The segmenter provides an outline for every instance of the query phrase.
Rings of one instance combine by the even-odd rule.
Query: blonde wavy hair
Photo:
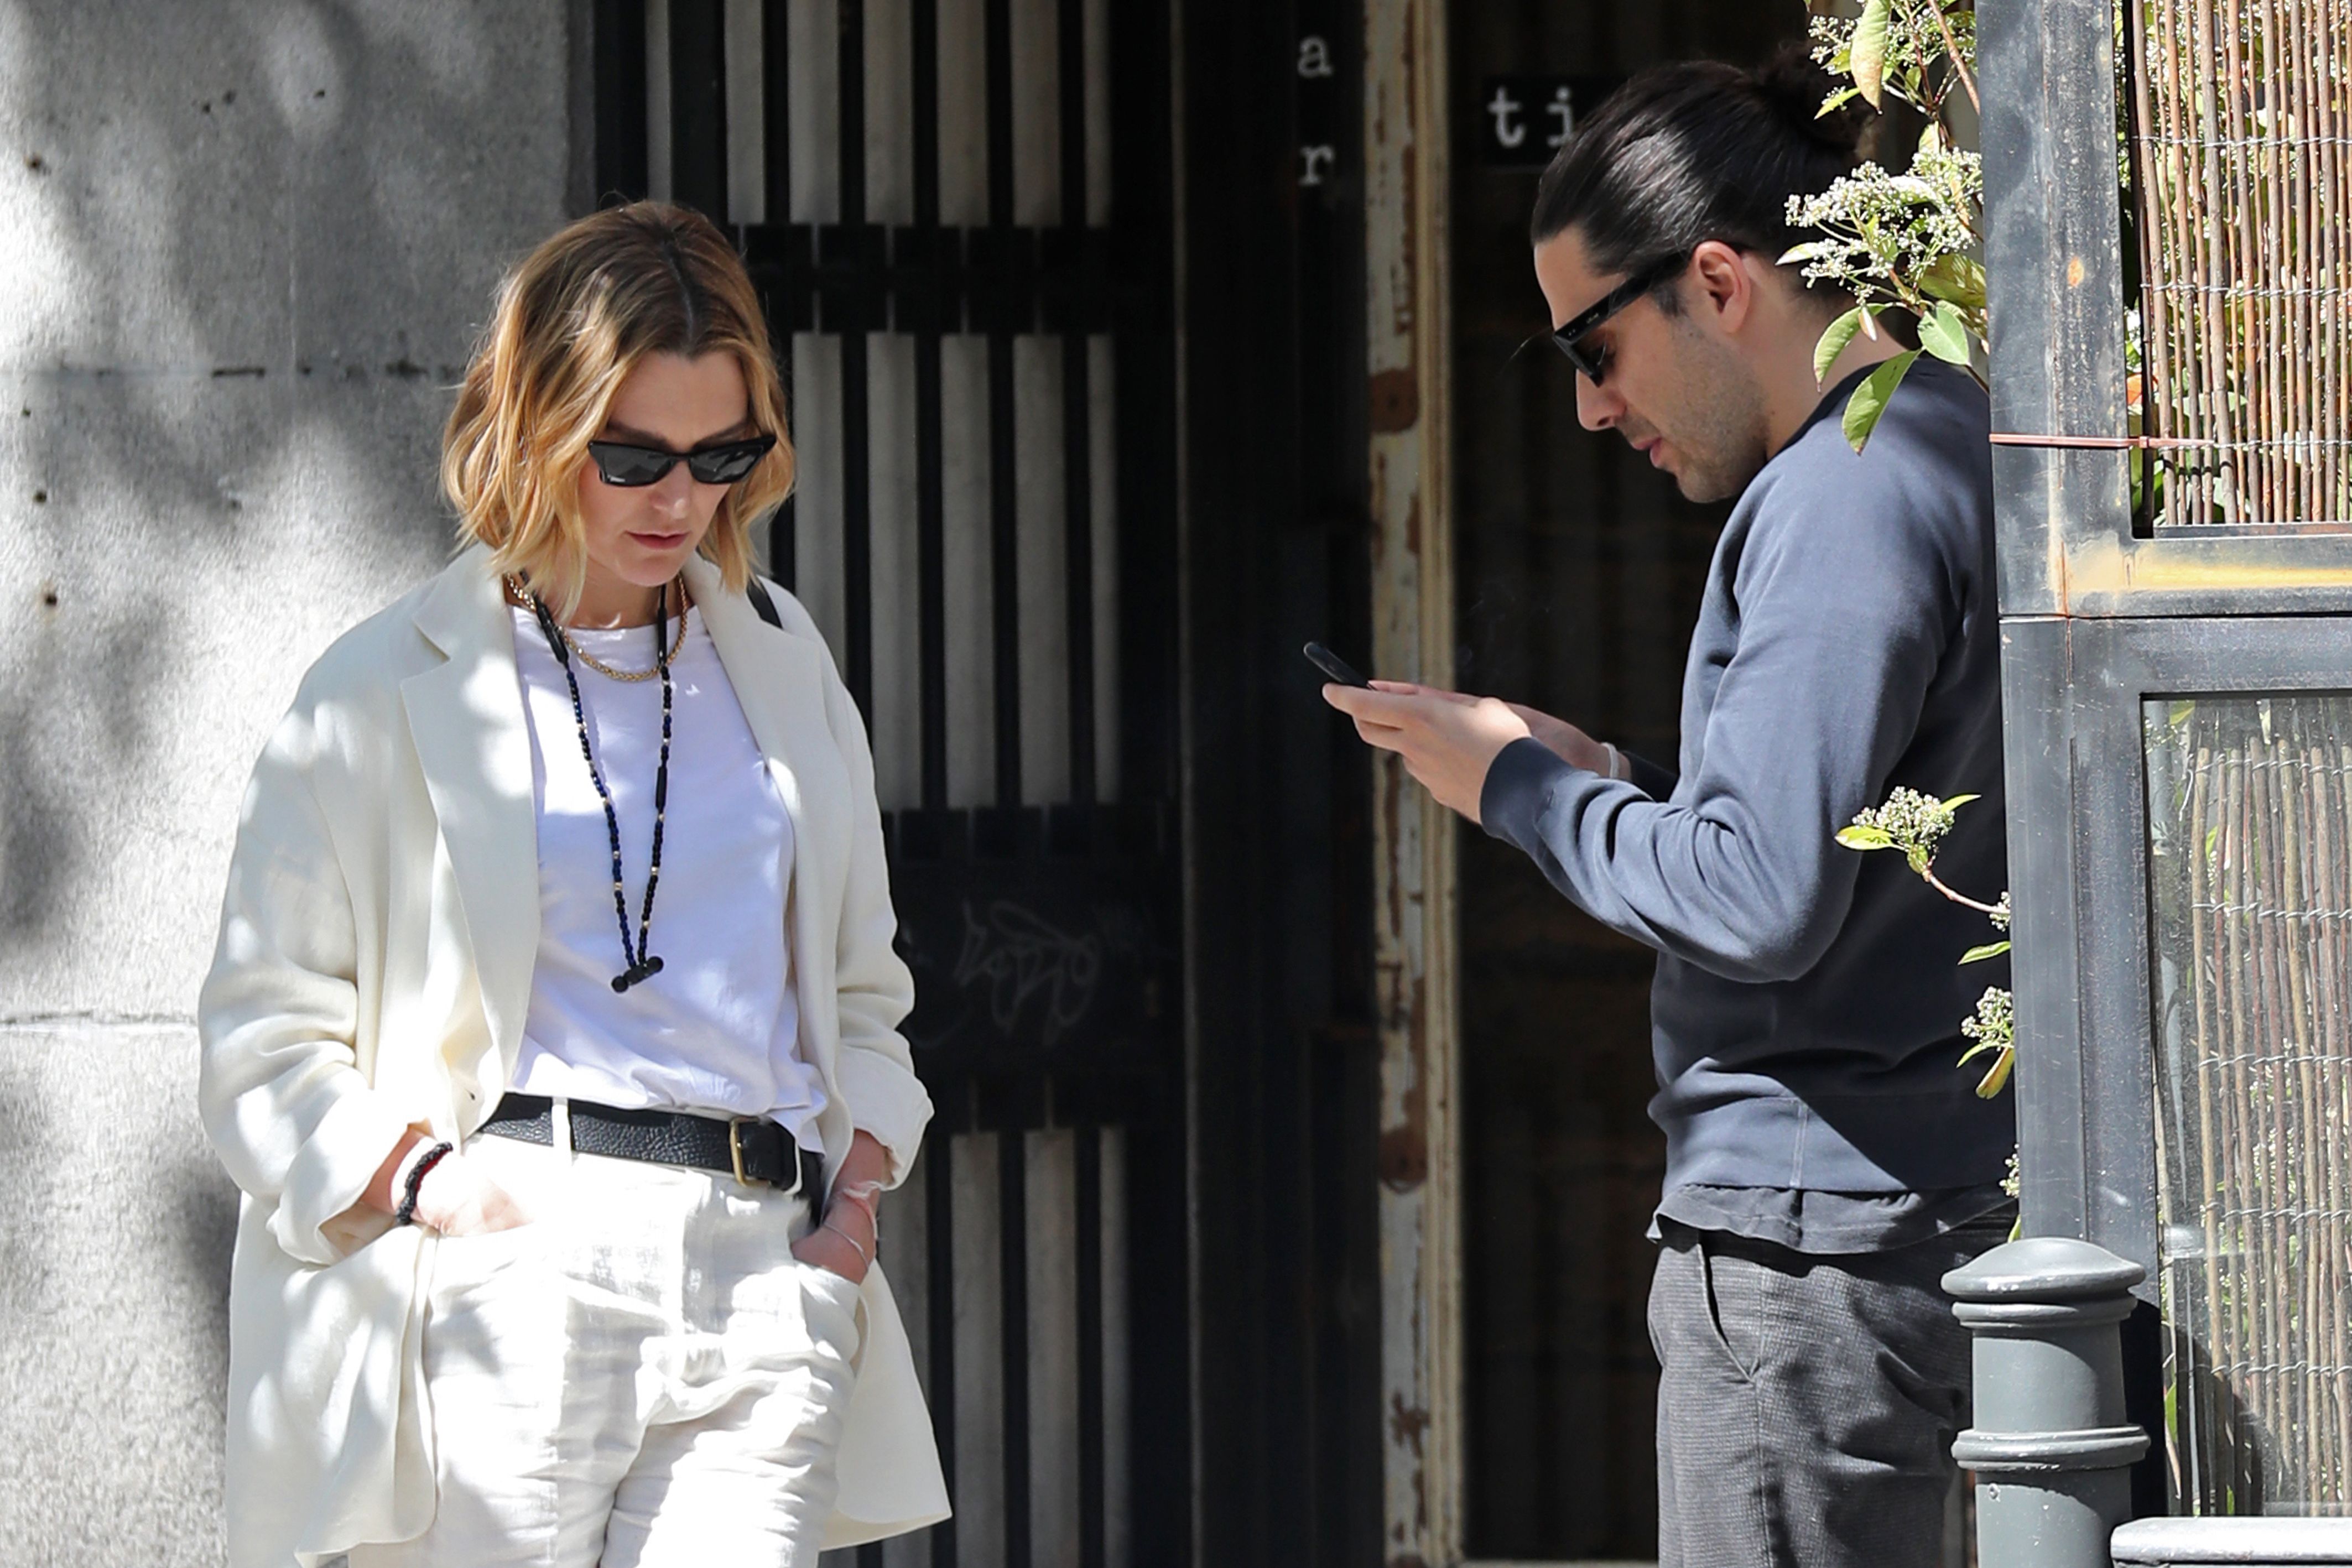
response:
[[[752,568],[751,527],[789,495],[796,473],[782,392],[759,300],[743,265],[725,236],[701,214],[667,203],[637,202],[579,219],[541,244],[501,282],[491,323],[473,356],[444,433],[441,485],[458,514],[461,538],[490,546],[495,571],[525,573],[568,617],[584,589],[587,566],[578,484],[619,387],[638,362],[650,354],[732,352],[744,373],[751,422],[778,443],[722,499],[699,551],[719,568],[729,591],[743,591]]]

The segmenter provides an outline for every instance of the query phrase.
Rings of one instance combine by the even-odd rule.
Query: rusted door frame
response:
[[[1449,1568],[1462,1560],[1461,1263],[1457,1145],[1455,822],[1385,753],[1374,769],[1374,939],[1379,1038],[1384,1543],[1390,1568]],[[1453,616],[1446,235],[1447,152],[1444,0],[1365,0],[1364,124],[1373,667],[1385,675],[1446,686],[1452,683]]]

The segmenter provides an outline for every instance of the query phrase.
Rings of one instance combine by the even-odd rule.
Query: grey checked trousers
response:
[[[1754,1240],[1668,1224],[1648,1306],[1651,1339],[1663,1368],[1657,1425],[1661,1568],[1940,1568],[1946,1560],[1946,1506],[1953,1486],[1950,1439],[1968,1422],[1970,1351],[1939,1278],[2006,1238],[2007,1215],[1883,1253],[1815,1257]]]

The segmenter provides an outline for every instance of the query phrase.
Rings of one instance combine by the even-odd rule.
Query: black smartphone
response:
[[[1368,687],[1370,683],[1364,676],[1318,642],[1309,642],[1304,645],[1303,652],[1305,657],[1335,683],[1356,687]]]

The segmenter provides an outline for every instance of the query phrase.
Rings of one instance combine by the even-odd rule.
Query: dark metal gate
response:
[[[960,1517],[921,1538],[859,1550],[859,1563],[1144,1564],[1189,1557],[1188,1322],[1175,788],[1176,484],[1167,11],[1152,0],[593,0],[595,173],[600,197],[666,195],[731,225],[763,297],[793,397],[803,486],[770,527],[768,570],[810,605],[874,734],[904,953],[917,975],[919,1003],[908,1030],[939,1113],[915,1180],[891,1198],[887,1258],[917,1350]]]
[[[2020,1150],[2025,1231],[2087,1239],[2147,1270],[2124,1338],[2130,1418],[2158,1438],[2136,1479],[2135,1513],[2343,1513],[2352,1502],[2352,1362],[2345,1308],[2352,1269],[2352,1047],[2344,1027],[2352,979],[2347,845],[2352,842],[2352,529],[2343,458],[2342,340],[2352,276],[2341,242],[2347,33],[2318,5],[2111,8],[2102,0],[2041,0],[1982,10],[1981,54],[2011,882],[2015,908]],[[2120,89],[2130,156],[2119,201],[2116,161]]]

